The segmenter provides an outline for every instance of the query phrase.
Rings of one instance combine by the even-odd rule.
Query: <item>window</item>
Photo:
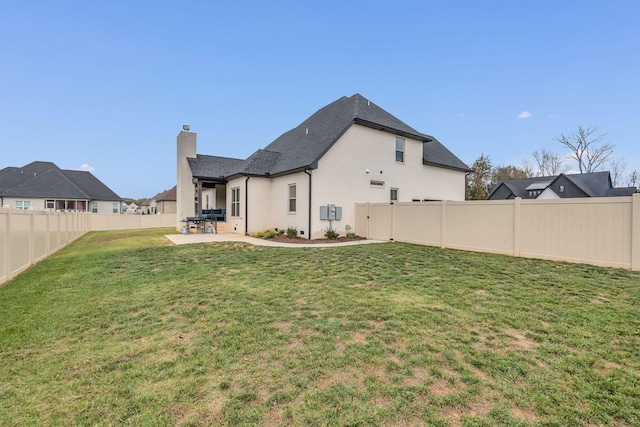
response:
[[[16,201],[16,208],[19,209],[30,209],[31,207],[31,201]]]
[[[94,202],[96,201],[92,202],[91,203],[91,212],[94,213],[98,213],[98,202]]]
[[[564,192],[565,188],[565,186],[564,185],[560,185],[559,188],[559,192],[562,193]]]
[[[398,189],[396,188],[391,188],[390,191],[390,201],[393,202],[397,202],[398,200]]]
[[[373,187],[380,188],[384,188],[385,184],[385,182],[383,181],[374,180],[370,180],[370,186]]]
[[[231,216],[234,217],[239,217],[240,215],[240,189],[241,188],[237,187],[231,189],[231,194],[232,198],[231,205]]]
[[[55,209],[55,201],[53,200],[46,200],[45,203],[45,209],[51,209],[51,210]]]
[[[289,184],[288,189],[288,210],[291,214],[296,212],[296,184]]]
[[[405,142],[404,138],[396,137],[396,145],[395,156],[396,162],[400,163],[404,163],[404,156]]]
[[[119,203],[113,203],[112,206],[112,212],[115,214],[119,213],[118,204]]]

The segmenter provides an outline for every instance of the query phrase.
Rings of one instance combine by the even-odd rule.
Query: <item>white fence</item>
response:
[[[19,210],[7,208],[0,208],[0,284],[4,283],[23,271],[90,231],[151,228],[162,227],[175,227],[176,221],[175,215],[128,215],[100,214],[80,212],[58,212],[27,210]]]
[[[373,239],[389,240],[473,251],[505,254],[515,256],[586,263],[595,265],[640,270],[640,194],[629,197],[565,199],[557,200],[523,200],[519,199],[502,201],[432,202],[384,204],[356,204],[356,234]]]

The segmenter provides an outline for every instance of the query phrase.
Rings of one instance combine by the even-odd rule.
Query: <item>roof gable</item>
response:
[[[321,108],[297,126],[281,135],[263,149],[257,151],[245,160],[199,155],[194,159],[188,159],[193,176],[214,179],[242,175],[275,176],[309,168],[316,168],[319,160],[353,124],[379,129],[427,143],[423,148],[423,163],[465,171],[469,171],[469,167],[432,137],[417,131],[359,94],[348,97],[343,97]]]
[[[498,189],[503,185],[508,186],[516,197],[520,197],[524,199],[535,198],[543,191],[549,188],[555,192],[558,196],[563,198],[586,197],[607,197],[615,195],[629,195],[635,192],[633,187],[626,189],[614,189],[611,181],[610,172],[606,171],[597,172],[578,174],[560,174],[556,176],[540,177],[506,180],[499,181],[494,187],[486,199],[503,199],[502,195],[497,193]],[[534,193],[535,197],[529,196],[529,191]]]

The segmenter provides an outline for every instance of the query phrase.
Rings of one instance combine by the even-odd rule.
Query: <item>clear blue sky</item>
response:
[[[554,137],[582,126],[598,126],[608,133],[606,141],[615,144],[615,154],[628,162],[627,170],[640,169],[640,4],[637,0],[471,1],[228,1],[16,1],[4,1],[0,18],[0,167],[25,165],[35,160],[50,161],[65,169],[87,168],[122,197],[146,198],[175,185],[175,137],[185,122],[198,134],[198,153],[245,158],[335,99],[360,93],[419,131],[433,135],[469,165],[483,152],[497,165],[517,164],[540,148],[563,152]]]

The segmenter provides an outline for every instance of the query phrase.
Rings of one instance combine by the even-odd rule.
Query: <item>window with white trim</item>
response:
[[[112,206],[112,212],[115,214],[119,213],[119,204],[117,203],[113,203]]]
[[[46,200],[45,203],[45,209],[51,210],[55,209],[55,201],[53,200]]]
[[[234,217],[239,217],[240,215],[240,187],[236,187],[231,189],[231,216]]]
[[[31,201],[16,201],[16,208],[19,209],[30,209],[31,207]]]
[[[396,143],[395,156],[396,162],[400,163],[404,163],[405,146],[405,142],[404,138],[396,137]]]
[[[94,213],[98,213],[98,202],[94,202],[96,201],[92,202],[91,203],[91,212]]]
[[[288,212],[291,213],[295,213],[296,211],[296,184],[289,184],[288,187]]]

